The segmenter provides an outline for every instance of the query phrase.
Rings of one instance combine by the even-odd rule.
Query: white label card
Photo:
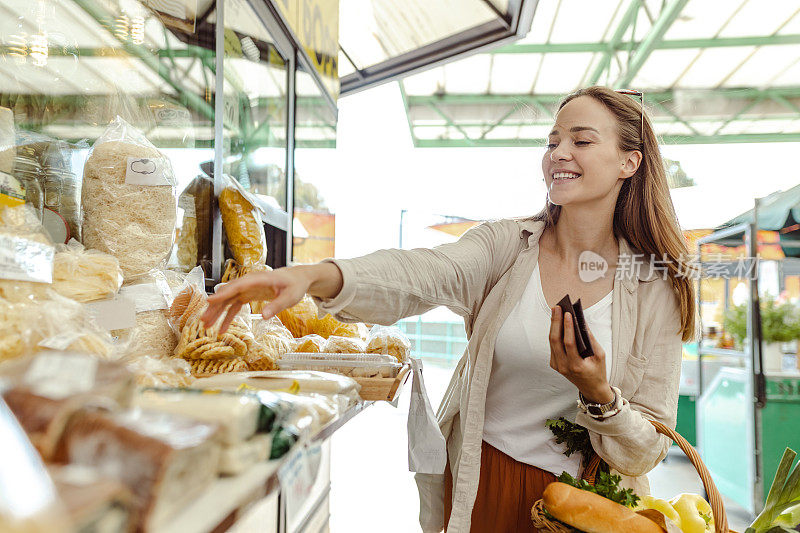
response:
[[[185,194],[180,197],[178,203],[178,207],[184,210],[184,216],[189,217],[196,218],[196,210],[194,196]]]
[[[36,394],[57,400],[79,393],[89,391],[94,383],[98,361],[90,357],[71,354],[52,354],[44,353],[36,357],[27,371],[24,380]]]
[[[85,303],[90,315],[100,327],[108,330],[127,329],[134,327],[136,323],[136,307],[134,301],[124,296],[117,296],[112,299],[103,300]]]
[[[134,302],[136,313],[158,310],[168,309],[169,306],[161,287],[154,283],[142,283],[123,287],[119,290],[119,296],[127,298]]]
[[[147,158],[127,157],[127,163],[125,181],[126,184],[147,186],[158,186],[171,185],[166,176],[165,171],[168,167],[164,158]]]
[[[52,283],[53,277],[53,263],[55,250],[52,245],[37,242],[29,239],[4,235],[0,235],[0,279]]]

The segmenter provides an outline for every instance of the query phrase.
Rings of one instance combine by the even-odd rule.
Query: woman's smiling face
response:
[[[641,159],[640,152],[622,152],[619,148],[616,119],[613,114],[599,101],[589,96],[581,96],[571,100],[559,110],[554,127],[549,135],[547,149],[541,163],[550,202],[556,205],[579,204],[599,200],[614,193],[614,202],[624,179],[634,174]]]

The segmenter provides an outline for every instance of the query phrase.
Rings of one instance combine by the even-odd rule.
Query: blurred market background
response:
[[[270,265],[314,262],[332,256],[347,258],[390,246],[407,249],[451,242],[482,220],[534,214],[545,204],[540,166],[544,142],[560,98],[579,87],[596,84],[639,90],[661,138],[674,205],[690,250],[705,267],[697,291],[703,336],[684,345],[678,430],[700,451],[727,503],[733,528],[742,531],[763,503],[785,445],[800,450],[800,377],[797,354],[800,328],[800,176],[800,0],[413,0],[267,1],[270,16],[299,34],[309,46],[290,55],[272,27],[261,27],[262,12],[244,0],[225,0],[224,28],[215,33],[216,5],[210,0],[190,3],[165,1],[5,0],[0,1],[0,103],[26,119],[17,126],[75,143],[97,137],[112,114],[122,111],[172,158],[181,189],[196,177],[198,166],[220,156],[226,170],[265,204]],[[383,403],[363,412],[334,436],[331,493],[331,531],[418,531],[416,489],[406,464],[408,389],[395,407]],[[467,343],[462,320],[445,309],[399,322],[424,362],[429,395],[436,406]],[[699,481],[685,458],[675,452],[649,476],[656,496],[701,491]],[[215,37],[225,37],[222,60],[211,53]],[[83,161],[87,146],[78,144],[72,158]],[[225,65],[224,79],[216,86],[215,67]],[[215,109],[223,111],[224,124],[214,122]],[[214,101],[212,87],[222,88],[223,98]],[[207,268],[218,271],[220,263],[210,258]],[[300,16],[301,6],[317,9]]]

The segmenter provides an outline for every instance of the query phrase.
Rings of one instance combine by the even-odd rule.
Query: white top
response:
[[[574,476],[578,474],[581,456],[573,453],[569,458],[563,455],[564,444],[557,445],[551,431],[545,427],[545,420],[562,416],[574,422],[577,411],[578,388],[549,366],[550,358],[549,333],[551,314],[542,290],[539,267],[537,263],[521,298],[509,315],[498,333],[486,401],[483,440],[518,461],[538,467],[558,476],[565,470]],[[606,353],[606,373],[610,379],[612,342],[611,325],[612,295],[611,291],[601,301],[583,310],[587,326]]]

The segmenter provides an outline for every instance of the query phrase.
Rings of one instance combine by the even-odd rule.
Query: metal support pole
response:
[[[761,409],[766,405],[766,385],[763,370],[762,341],[762,330],[758,284],[758,264],[756,260],[758,252],[758,218],[759,198],[754,201],[753,218],[749,229],[746,233],[747,249],[751,260],[755,261],[754,265],[755,271],[752,275],[750,282],[750,308],[748,314],[748,331],[751,345],[753,380],[753,401],[754,433],[753,438],[755,471],[753,473],[754,488],[753,493],[753,508],[756,513],[760,512],[763,506],[763,468],[761,426]]]

